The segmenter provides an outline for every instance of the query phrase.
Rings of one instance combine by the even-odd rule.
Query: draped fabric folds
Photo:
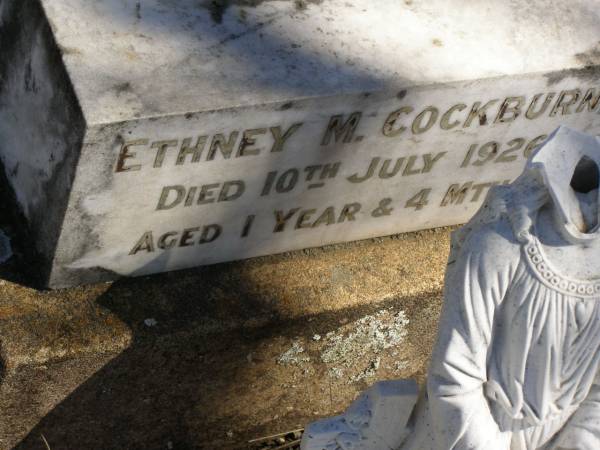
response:
[[[432,359],[428,381],[428,416],[436,450],[510,450],[559,449],[600,450],[600,383],[598,377],[600,354],[600,280],[573,280],[565,277],[547,261],[542,248],[533,234],[522,240],[516,240],[508,218],[502,217],[472,232],[448,267],[444,305],[437,344]]]

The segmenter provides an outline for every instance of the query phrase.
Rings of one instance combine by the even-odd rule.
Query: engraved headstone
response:
[[[237,1],[159,0],[3,0],[0,4],[0,159],[32,232],[35,245],[46,262],[46,282],[54,288],[127,275],[140,275],[465,222],[476,210],[491,186],[512,181],[523,167],[527,156],[561,123],[592,133],[600,133],[600,72],[597,68],[600,34],[598,10],[590,0],[567,3],[524,0],[509,3],[449,1],[416,2],[388,0]]]

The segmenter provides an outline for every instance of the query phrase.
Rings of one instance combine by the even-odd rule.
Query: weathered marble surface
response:
[[[141,0],[41,0],[51,24],[86,117],[89,123],[108,123],[120,120],[262,104],[307,97],[402,89],[410,86],[475,79],[495,76],[554,71],[598,63],[599,15],[596,2],[588,0],[549,3],[545,0],[512,2],[453,0],[416,1],[376,0]],[[352,112],[347,102],[341,112]]]
[[[338,416],[311,423],[306,427],[301,446],[301,450],[395,450],[402,444],[408,433],[407,424],[418,398],[418,388],[417,383],[411,380],[389,380],[376,383],[358,397],[348,408],[343,415]]]
[[[5,0],[0,7],[0,31],[20,38],[1,43],[5,75],[0,85],[0,156],[48,268],[48,285],[59,287],[128,275],[138,275],[464,222],[474,213],[491,185],[512,180],[521,171],[527,153],[561,122],[593,134],[599,132],[598,12],[591,0],[549,5],[545,2],[468,2],[322,1],[239,1],[218,9],[213,3],[184,0],[159,1]],[[373,176],[364,176],[373,164]]]

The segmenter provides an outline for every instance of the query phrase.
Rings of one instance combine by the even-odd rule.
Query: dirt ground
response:
[[[15,256],[0,267],[0,354],[4,371],[0,388],[0,449],[42,449],[70,449],[244,449],[250,439],[302,427],[307,422],[342,411],[359,392],[376,380],[408,377],[423,378],[437,326],[450,229],[440,229],[328,247],[60,291],[44,291],[31,287],[31,267],[17,232],[6,221],[0,225],[13,239]]]

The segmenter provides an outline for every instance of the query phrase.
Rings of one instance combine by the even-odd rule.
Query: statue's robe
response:
[[[427,430],[421,422],[421,432],[435,439],[423,448],[430,445],[437,450],[509,450],[557,449],[600,450],[600,380],[598,376],[600,356],[600,280],[574,280],[561,275],[560,263],[549,262],[534,232],[517,241],[508,217],[502,216],[473,230],[449,262],[445,292],[445,301],[437,343],[432,358],[428,380]]]

